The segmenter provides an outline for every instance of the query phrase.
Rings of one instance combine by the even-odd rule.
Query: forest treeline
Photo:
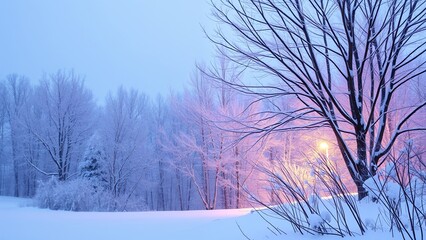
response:
[[[73,71],[61,70],[55,73],[46,74],[35,84],[24,76],[14,74],[6,76],[0,84],[1,97],[0,102],[0,194],[21,197],[34,197],[40,206],[49,208],[82,211],[179,210],[199,209],[238,208],[284,201],[275,195],[282,184],[282,177],[297,176],[306,196],[318,190],[315,161],[325,156],[327,162],[331,162],[349,191],[355,192],[356,188],[346,167],[332,133],[327,126],[301,129],[295,125],[294,129],[279,129],[286,126],[285,114],[301,108],[294,99],[286,97],[271,99],[261,95],[235,89],[232,83],[243,77],[236,67],[222,59],[214,71],[199,67],[194,73],[183,92],[152,98],[140,91],[121,87],[111,92],[98,104],[94,99],[92,91],[85,86],[82,77]],[[415,152],[412,163],[423,170],[424,134],[407,134],[395,143],[390,154],[385,158],[390,161],[401,155],[408,143]],[[414,82],[407,90],[404,104],[424,97],[424,88],[422,82]],[[392,114],[387,123],[389,131],[385,133],[384,139],[390,139],[400,115]],[[423,110],[409,121],[415,126],[424,115]],[[355,142],[348,137],[348,148],[355,148]],[[302,117],[298,122],[302,123],[307,120]],[[399,103],[395,102],[392,107],[397,108]]]
[[[183,93],[172,93],[152,99],[142,92],[122,87],[110,93],[100,104],[95,101],[91,90],[86,87],[81,77],[75,72],[62,70],[55,73],[45,75],[35,84],[24,76],[13,74],[8,76],[1,82],[0,123],[0,194],[22,197],[36,197],[42,206],[59,209],[84,210],[170,210],[236,208],[250,206],[246,192],[250,188],[255,193],[264,194],[268,187],[254,167],[260,161],[270,161],[275,158],[290,157],[290,134],[278,134],[281,138],[265,138],[260,142],[246,133],[242,119],[256,121],[255,109],[260,108],[260,104],[252,104],[248,96],[241,95],[225,85],[221,86],[209,81],[202,71],[195,72],[189,85]]]

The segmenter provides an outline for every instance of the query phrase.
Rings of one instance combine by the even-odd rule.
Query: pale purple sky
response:
[[[136,88],[152,96],[158,93],[168,94],[169,89],[180,90],[191,74],[197,61],[209,62],[214,52],[213,47],[202,31],[201,25],[214,29],[210,14],[210,6],[206,0],[62,0],[0,0],[0,78],[4,78],[7,74],[16,73],[25,75],[36,81],[40,78],[43,72],[50,73],[62,69],[72,69],[85,76],[87,86],[94,91],[95,96],[102,101],[108,90],[114,90],[120,85]]]

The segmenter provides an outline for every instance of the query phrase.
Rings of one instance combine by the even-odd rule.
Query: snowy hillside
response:
[[[70,212],[40,209],[28,206],[32,201],[8,197],[0,197],[0,240],[22,240],[26,239],[39,240],[59,239],[64,240],[71,240],[100,239],[104,240],[115,239],[124,239],[128,240],[137,239],[154,239],[159,240],[163,239],[186,240],[197,239],[210,240],[231,240],[246,239],[239,229],[238,224],[250,239],[283,239],[283,236],[276,236],[268,229],[269,225],[255,212],[249,209],[233,210],[170,212],[138,212],[116,213]],[[290,226],[272,217],[268,217],[268,221],[273,221],[287,233],[284,239],[296,239],[300,240],[311,239],[343,239],[338,237],[311,235],[300,235],[294,234]],[[388,231],[370,232],[366,235],[357,237],[356,239],[390,239],[392,235]],[[372,209],[363,209],[374,215],[376,210]]]

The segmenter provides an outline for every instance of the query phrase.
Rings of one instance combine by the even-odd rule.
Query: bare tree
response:
[[[72,172],[72,168],[76,170],[78,160],[83,152],[82,145],[89,137],[93,128],[93,120],[92,116],[94,108],[93,98],[91,92],[84,87],[84,83],[81,78],[73,72],[58,71],[57,73],[44,77],[35,92],[34,108],[37,116],[28,118],[28,128],[47,153],[54,167],[44,170],[38,166],[34,165],[32,166],[45,175],[56,175],[61,182],[67,180]],[[51,169],[56,171],[50,172]]]
[[[219,133],[216,131],[210,121],[209,115],[213,111],[214,105],[214,101],[212,97],[212,86],[208,82],[203,79],[204,75],[197,71],[195,72],[191,82],[192,86],[191,92],[187,91],[184,96],[183,101],[183,105],[181,109],[182,118],[193,126],[186,132],[180,132],[178,138],[179,146],[183,153],[186,153],[186,163],[183,169],[191,178],[195,188],[206,210],[215,209],[217,206],[219,188],[220,166],[220,161],[223,156],[221,149],[223,147],[223,143]]]
[[[262,113],[269,121],[272,117],[278,121],[261,126],[254,126],[247,134],[260,133],[266,134],[274,131],[299,130],[326,127],[333,132],[342,157],[353,180],[357,187],[360,199],[367,195],[363,185],[364,181],[375,174],[399,136],[408,132],[425,129],[424,125],[407,127],[411,117],[426,105],[425,100],[420,100],[413,104],[395,104],[398,92],[406,88],[408,83],[424,74],[426,44],[424,37],[426,18],[426,2],[419,0],[392,0],[388,1],[358,0],[309,0],[305,1],[295,0],[284,1],[268,0],[212,0],[214,13],[218,20],[231,29],[235,34],[231,36],[226,31],[217,31],[217,37],[210,38],[218,45],[218,50],[225,49],[229,58],[249,69],[250,75],[258,77],[253,80],[233,83],[216,76],[220,80],[242,92],[258,96],[258,100],[273,102],[277,98],[289,97],[297,100],[298,106],[288,111],[284,111],[278,106]],[[388,122],[394,114],[402,117],[393,123]]]
[[[212,96],[215,101],[215,107],[207,117],[213,124],[213,131],[217,133],[221,143],[221,149],[222,155],[219,164],[219,172],[220,176],[219,181],[221,201],[221,207],[226,208],[238,208],[246,205],[244,193],[244,189],[253,184],[247,181],[253,169],[253,159],[259,159],[257,155],[259,154],[260,150],[258,146],[252,150],[250,150],[255,139],[251,138],[245,138],[244,141],[240,140],[242,133],[237,129],[246,128],[241,125],[241,119],[246,119],[254,120],[255,116],[253,112],[256,108],[255,104],[250,104],[250,102],[226,83],[236,83],[242,76],[243,71],[224,56],[220,54],[213,69],[216,77],[217,76],[224,80],[213,86]],[[201,73],[205,75],[206,81],[208,81],[209,76],[203,68],[199,67]]]
[[[23,130],[23,117],[31,92],[29,81],[26,77],[14,74],[6,76],[5,88],[5,92],[4,96],[6,105],[8,120],[10,128],[10,134],[12,158],[14,174],[14,180],[15,184],[14,191],[14,196],[21,196],[25,195],[20,190],[20,183],[24,181],[23,166],[25,165],[24,161],[23,148],[22,144],[24,131]]]
[[[244,190],[250,170],[250,157],[246,156],[254,152],[248,153],[247,141],[236,141],[241,134],[231,129],[242,127],[234,120],[240,117],[240,112],[246,107],[234,90],[227,85],[223,84],[214,85],[211,81],[207,80],[208,76],[200,68],[194,73],[191,84],[191,88],[186,91],[182,99],[176,98],[174,108],[178,113],[180,121],[184,123],[177,132],[173,134],[174,139],[168,145],[169,150],[175,159],[180,159],[172,166],[179,170],[184,176],[191,179],[195,191],[198,195],[205,209],[226,208],[236,208],[244,206],[246,202],[243,195]],[[216,70],[223,77],[229,79],[238,77],[238,73],[233,71],[225,59],[221,59],[218,63]]]
[[[182,100],[180,95],[171,92],[169,96],[165,98],[158,96],[152,108],[153,118],[151,119],[152,123],[150,130],[151,141],[153,152],[152,158],[159,164],[153,164],[151,170],[155,175],[151,182],[154,187],[152,196],[157,198],[155,202],[158,206],[153,209],[164,210],[188,210],[196,206],[191,204],[193,195],[192,180],[182,169],[186,164],[187,156],[176,151],[181,145],[177,136],[181,133],[192,127],[189,122],[182,118],[181,110]]]
[[[171,209],[187,210],[197,208],[193,196],[196,194],[193,186],[194,178],[192,167],[193,154],[190,154],[191,150],[187,151],[185,144],[181,141],[183,135],[188,136],[194,128],[192,121],[188,121],[188,116],[183,108],[185,108],[185,104],[183,104],[183,97],[179,94],[171,92],[167,99],[167,102],[163,106],[157,105],[158,108],[165,107],[164,114],[168,118],[164,118],[164,123],[157,128],[157,138],[155,144],[160,146],[165,163],[163,167],[166,167],[165,172],[168,172],[170,183],[168,185],[172,188],[168,191],[171,202]]]
[[[157,158],[158,164],[158,196],[157,200],[158,210],[166,210],[166,190],[165,188],[167,172],[166,171],[166,153],[163,149],[162,142],[164,142],[164,139],[162,139],[165,126],[166,117],[168,109],[166,107],[165,102],[161,95],[158,95],[156,100],[154,110],[153,108],[154,115],[153,119],[154,127],[157,131],[154,131],[151,133],[154,145],[154,154]],[[182,202],[180,198],[180,202]]]
[[[147,162],[143,162],[142,149],[144,145],[144,132],[143,130],[146,126],[145,122],[147,103],[147,97],[135,90],[128,91],[121,86],[114,95],[110,94],[107,96],[103,116],[102,115],[103,123],[100,134],[105,146],[106,152],[106,161],[108,166],[109,188],[115,198],[129,193],[128,188],[133,186],[130,181],[141,167],[149,165]]]
[[[4,98],[0,98],[0,195],[4,195],[8,194],[5,188],[6,184],[7,186],[6,180],[7,178],[8,180],[6,168],[7,163],[5,155],[6,155],[6,146],[8,142],[8,140],[6,137],[7,133],[6,128],[7,130],[7,114],[6,99],[3,97]],[[3,96],[6,96],[6,89],[3,83],[0,83],[0,94]]]

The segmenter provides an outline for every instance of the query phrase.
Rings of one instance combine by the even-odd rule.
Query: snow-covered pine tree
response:
[[[105,189],[108,183],[107,178],[107,172],[105,168],[106,159],[105,154],[102,148],[97,144],[90,143],[85,153],[83,161],[80,164],[80,177],[89,181],[97,192],[98,188]]]

